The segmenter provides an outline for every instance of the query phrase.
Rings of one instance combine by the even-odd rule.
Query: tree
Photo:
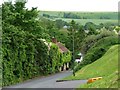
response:
[[[84,29],[85,28],[81,25],[80,25],[78,30],[75,34],[75,52],[79,52],[82,45],[82,42],[86,36]]]
[[[55,21],[55,26],[59,29],[63,28],[64,25],[68,25],[67,22],[64,21],[60,19],[59,19]]]
[[[50,15],[48,14],[44,14],[43,12],[43,16],[49,18],[50,18]]]
[[[96,25],[95,24],[91,22],[87,22],[84,27],[85,30],[89,30],[89,34],[88,32],[89,35],[96,34],[97,34],[96,29]]]
[[[66,18],[79,19],[80,19],[82,18],[78,15],[74,13],[70,13],[72,12],[68,13],[64,13],[63,17]]]
[[[72,47],[71,46],[72,50],[72,62],[71,60],[73,72],[73,76],[75,76],[74,66],[75,58],[75,35],[76,27],[76,23],[73,19],[70,23],[70,36],[71,44],[70,44]]]
[[[41,24],[36,20],[37,16],[37,12],[38,12],[35,7],[30,10],[27,9],[23,6],[25,6],[25,2],[17,2],[14,4],[13,4],[10,2],[6,2],[3,4],[2,11],[3,9],[2,16],[3,14],[2,21],[2,27],[3,33],[2,37],[3,41],[2,43],[3,59],[3,86],[17,83],[27,79],[29,79],[42,74],[47,74],[49,70],[48,63],[48,48],[46,44],[38,38],[41,38],[41,34],[42,28],[39,24]]]
[[[2,9],[3,13],[2,12],[3,18],[2,16],[4,22],[5,21],[7,23],[9,23],[18,27],[25,31],[27,31],[31,32],[31,33],[36,31],[38,27],[39,29],[41,28],[39,27],[38,26],[38,21],[35,19],[37,19],[38,13],[37,8],[33,8],[30,10],[26,9],[25,7],[26,1],[25,3],[24,0],[23,1],[23,2],[20,2],[19,0],[14,3],[16,4],[12,4],[12,2],[5,2],[3,5]]]

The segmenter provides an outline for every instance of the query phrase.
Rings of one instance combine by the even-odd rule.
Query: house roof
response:
[[[53,37],[52,40],[52,42],[56,44],[59,48],[61,53],[68,52],[68,50],[62,43],[58,42],[56,38]]]
[[[69,51],[68,50],[62,43],[58,42],[57,42],[56,44],[59,48],[61,53]]]

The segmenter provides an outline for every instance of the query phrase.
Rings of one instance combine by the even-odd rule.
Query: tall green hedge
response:
[[[10,25],[7,25],[7,27],[4,27],[3,35],[2,37],[3,43],[2,41],[3,61],[3,83],[4,87],[6,85],[15,84],[15,83],[23,81],[34,77],[40,75],[47,74],[48,70],[48,48],[43,41],[40,40],[35,36],[29,33],[22,31],[17,30],[14,26]]]
[[[44,75],[51,73],[54,73],[59,71],[59,67],[63,65],[63,63],[68,62],[71,60],[71,56],[70,52],[66,53],[67,54],[62,54],[59,49],[57,45],[53,44],[52,45],[50,48],[50,51],[48,51],[48,46],[40,39],[36,36],[30,33],[23,31],[19,31],[18,29],[11,25],[7,25],[7,27],[4,27],[3,35],[2,39],[3,39],[2,49],[3,53],[3,86],[5,86],[18,83],[19,82],[21,82],[25,80],[33,78],[37,76]]]
[[[50,36],[49,31],[48,29],[52,30],[52,28],[47,28],[49,26],[48,24],[47,27],[45,23],[40,23],[41,21],[37,19],[39,15],[38,16],[39,12],[37,9],[38,8],[33,8],[30,10],[24,7],[26,2],[15,2],[13,5],[12,2],[6,2],[2,4],[2,33],[3,31],[2,40],[2,50],[3,54],[2,56],[3,60],[2,65],[3,63],[3,86],[5,86],[18,83],[19,82],[21,82],[25,80],[33,78],[37,76],[44,75],[58,71],[58,67],[61,66],[62,62],[61,61],[61,54],[58,47],[53,45],[51,48],[50,52],[48,52],[48,47],[45,43],[45,42],[40,39],[42,38],[47,39],[49,42]],[[47,23],[49,22],[48,20]]]

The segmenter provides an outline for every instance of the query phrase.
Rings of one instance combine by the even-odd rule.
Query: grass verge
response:
[[[118,46],[120,46],[120,45],[115,45],[113,46],[99,59],[91,64],[88,65],[84,67],[80,70],[77,73],[76,71],[76,76],[69,76],[63,79],[66,80],[76,80],[83,79],[87,79],[95,77],[103,77],[102,79],[94,82],[90,84],[85,84],[81,86],[78,87],[83,88],[116,88],[118,87],[118,83],[119,79],[118,78]]]

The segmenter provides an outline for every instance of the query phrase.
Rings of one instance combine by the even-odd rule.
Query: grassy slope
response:
[[[118,70],[118,45],[114,45],[116,46],[113,46],[107,51],[105,55],[96,61],[91,64],[88,65],[82,68],[80,71],[76,72],[76,76],[75,77],[73,76],[66,77],[65,79],[69,80],[74,79],[72,80],[77,79],[86,79],[94,77],[102,76],[104,78],[102,79],[90,84],[86,84],[79,87],[86,88],[105,88],[114,87],[118,87],[117,78],[118,80],[118,72],[117,74]]]

